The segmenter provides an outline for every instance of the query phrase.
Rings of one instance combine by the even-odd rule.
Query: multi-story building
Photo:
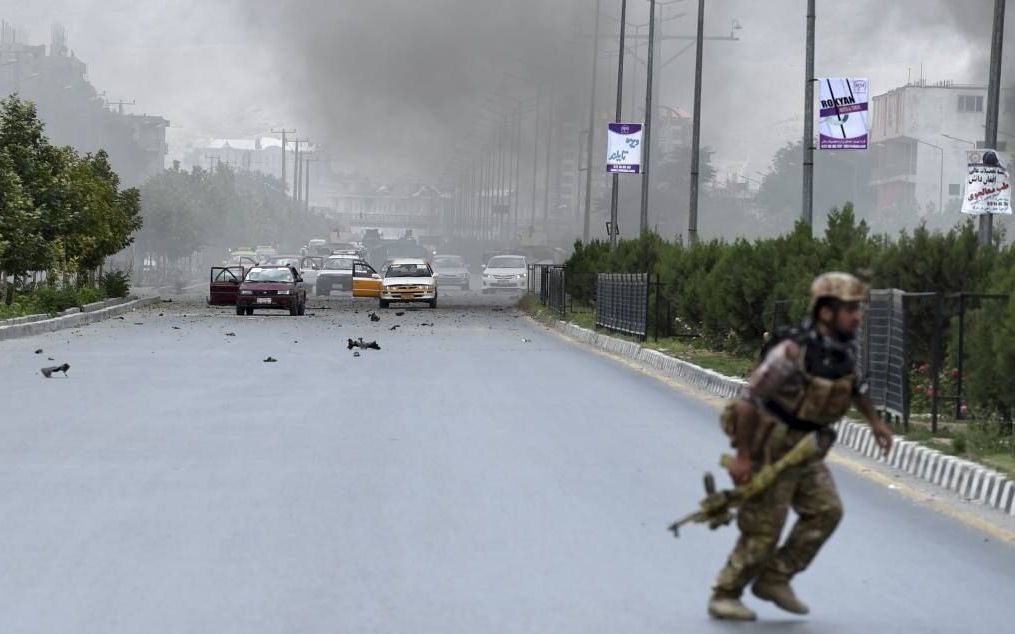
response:
[[[983,143],[987,87],[955,84],[949,81],[930,84],[922,81],[903,86],[874,97],[871,112],[871,146],[874,162],[871,173],[875,217],[902,219],[904,224],[912,224],[909,219],[949,225],[953,222],[952,214],[960,208],[966,172],[966,151]],[[1007,150],[1002,142],[997,150]]]
[[[52,42],[48,51],[46,45],[30,45],[20,42],[16,31],[5,23],[0,28],[0,99],[12,94],[35,103],[40,118],[46,126],[45,133],[54,144],[71,146],[81,152],[107,151],[113,168],[119,175],[124,186],[136,186],[163,169],[167,152],[166,133],[170,121],[158,116],[123,114],[122,105],[113,111],[87,80],[87,65],[68,51],[64,30],[54,26]]]

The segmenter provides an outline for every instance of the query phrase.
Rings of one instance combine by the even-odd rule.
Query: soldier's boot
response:
[[[798,599],[789,583],[789,579],[779,575],[764,574],[755,581],[752,587],[752,593],[758,598],[775,603],[780,608],[791,613],[803,615],[810,613],[807,605]]]
[[[708,614],[713,618],[724,620],[753,621],[757,618],[756,613],[744,605],[738,597],[733,597],[717,594],[713,594],[708,603]]]

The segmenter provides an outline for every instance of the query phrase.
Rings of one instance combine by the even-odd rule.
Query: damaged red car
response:
[[[236,315],[252,315],[255,309],[279,309],[288,310],[291,316],[304,315],[306,306],[306,293],[305,286],[298,270],[288,266],[257,266],[248,270],[239,287],[236,299]]]

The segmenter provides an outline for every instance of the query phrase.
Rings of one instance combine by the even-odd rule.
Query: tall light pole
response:
[[[999,101],[1004,27],[1006,0],[995,0],[993,23],[986,117],[985,147],[995,149],[997,145],[999,110]],[[992,214],[986,213],[980,216],[979,223],[979,241],[982,247],[992,244]]]
[[[814,80],[815,34],[815,21],[816,17],[815,0],[808,0],[807,6],[804,97],[803,171],[802,188],[802,220],[809,226],[813,226],[813,193],[814,153],[813,140],[814,106]]]
[[[642,182],[640,217],[640,236],[648,231],[648,213],[650,185],[650,159],[652,143],[651,137],[652,131],[653,67],[654,59],[656,0],[650,0],[650,14],[648,30],[647,75],[646,81],[645,114],[643,139]],[[694,110],[697,114],[697,104]]]
[[[615,123],[621,123],[622,113],[623,85],[623,74],[625,51],[626,14],[627,0],[622,0],[620,24],[618,71],[616,106]],[[617,230],[619,195],[619,174],[615,172],[612,181],[611,208],[610,245],[613,250],[617,244]]]
[[[589,129],[586,152],[586,163],[587,171],[586,175],[583,232],[583,243],[588,244],[590,237],[591,197],[592,181],[592,167],[596,121],[595,112],[599,47],[599,35],[601,0],[596,0],[596,7],[594,23],[593,54],[591,92],[589,107]]]
[[[688,219],[688,239],[692,244],[698,241],[698,210],[700,159],[700,132],[701,110],[702,74],[703,44],[704,40],[704,0],[699,0],[698,11],[696,49],[695,82],[693,113],[690,184],[690,197]]]

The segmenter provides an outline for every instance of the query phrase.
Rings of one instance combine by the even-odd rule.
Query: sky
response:
[[[503,96],[533,98],[536,85],[585,87],[589,74],[591,20],[595,0],[389,0],[287,0],[108,0],[100,4],[84,0],[0,0],[0,16],[21,29],[29,43],[48,43],[52,22],[65,26],[70,48],[88,65],[90,82],[111,100],[136,101],[129,111],[163,115],[171,121],[169,136],[172,156],[182,156],[187,144],[209,137],[250,137],[283,125],[335,149],[360,171],[434,176],[449,155],[468,147]],[[708,41],[704,54],[703,143],[715,149],[718,160],[743,166],[744,173],[765,172],[776,149],[802,135],[805,0],[707,0],[706,34],[727,35],[734,18],[740,22],[739,41]],[[870,77],[874,95],[924,75],[928,81],[985,82],[993,0],[929,0],[829,2],[818,1],[816,74]],[[662,103],[691,110],[693,48],[662,71]],[[665,10],[686,15],[664,26],[668,35],[692,34],[696,2],[683,0]],[[603,32],[616,32],[619,0],[603,0]],[[630,22],[645,22],[647,2],[630,0]],[[615,45],[605,41],[601,66],[607,74],[615,63]],[[614,85],[602,87],[599,103],[612,104]],[[668,57],[687,42],[667,42],[662,55]]]

